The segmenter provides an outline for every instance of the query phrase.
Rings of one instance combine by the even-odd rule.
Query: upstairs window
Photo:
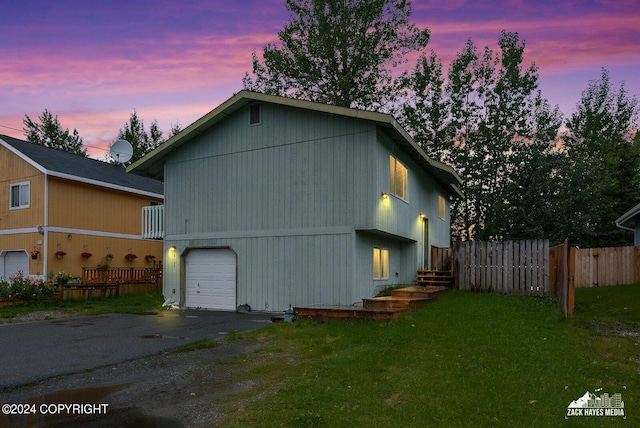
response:
[[[407,194],[408,186],[408,172],[406,167],[395,158],[392,154],[390,157],[390,192],[396,196],[406,201],[408,196]]]
[[[30,205],[30,182],[25,182],[23,183],[12,184],[10,187],[10,209],[15,209],[28,208]]]
[[[389,255],[388,250],[379,248],[373,248],[373,279],[388,279],[388,269]]]
[[[252,125],[256,125],[261,123],[261,117],[260,104],[252,104],[249,108],[249,124]]]
[[[438,217],[443,220],[445,219],[445,211],[446,201],[444,197],[440,195],[438,195]]]

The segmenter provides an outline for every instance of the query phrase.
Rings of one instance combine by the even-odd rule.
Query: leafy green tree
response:
[[[541,226],[530,221],[522,222],[545,190],[540,183],[549,182],[555,172],[548,160],[560,161],[561,157],[554,153],[556,135],[562,121],[558,108],[551,109],[537,88],[537,68],[533,65],[523,69],[525,42],[520,42],[518,34],[503,31],[497,41],[501,52],[495,53],[486,46],[480,54],[470,39],[452,62],[445,83],[441,64],[433,53],[428,57],[423,54],[412,74],[403,78],[404,86],[408,100],[403,109],[403,123],[429,155],[455,168],[463,178],[464,199],[452,201],[454,239],[501,239],[517,237],[539,237]],[[536,188],[531,187],[532,173],[536,178]]]
[[[28,141],[48,147],[65,151],[87,157],[86,149],[83,146],[83,142],[76,129],[71,132],[67,129],[63,129],[56,114],[55,118],[46,108],[42,115],[38,116],[39,122],[33,121],[27,114],[23,120],[25,135]]]
[[[393,68],[404,62],[407,54],[425,48],[429,39],[429,31],[419,29],[409,22],[411,3],[406,0],[286,0],[285,5],[291,15],[290,20],[283,30],[279,32],[280,46],[273,43],[267,44],[263,49],[262,60],[253,52],[253,78],[247,73],[243,80],[244,88],[252,90],[341,106],[368,109],[379,109],[394,98],[394,79],[392,75]]]
[[[124,128],[119,130],[118,135],[118,139],[123,139],[129,142],[133,148],[133,154],[130,163],[134,162],[142,157],[163,143],[168,139],[163,138],[163,133],[160,129],[156,120],[152,121],[148,133],[145,129],[143,120],[138,116],[135,110],[130,116],[129,122],[125,123]],[[171,127],[169,138],[180,132],[181,128],[179,124],[176,124]]]
[[[635,138],[639,107],[637,98],[629,95],[623,82],[618,89],[613,87],[608,72],[603,68],[600,78],[589,83],[576,107],[576,111],[566,123],[567,131],[563,136],[570,161],[565,187],[566,215],[572,220],[567,226],[567,234],[572,243],[586,247],[599,247],[625,245],[631,241],[630,233],[615,226],[615,219],[640,201],[640,146]]]

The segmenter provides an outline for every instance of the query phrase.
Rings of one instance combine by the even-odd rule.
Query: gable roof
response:
[[[397,122],[392,115],[381,113],[347,108],[248,91],[241,91],[196,121],[155,149],[129,166],[127,171],[159,179],[163,179],[164,161],[172,152],[215,125],[236,111],[247,105],[256,101],[356,118],[373,122],[384,129],[392,140],[399,146],[453,196],[464,197],[459,187],[463,182],[452,168],[429,158],[417,144]]]
[[[0,134],[0,144],[43,173],[47,175],[124,191],[163,199],[163,183],[159,181],[149,178],[127,173],[123,166],[104,162],[56,149],[51,148]]]

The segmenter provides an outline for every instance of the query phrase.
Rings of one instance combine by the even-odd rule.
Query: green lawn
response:
[[[164,300],[161,292],[155,292],[146,294],[117,297],[99,298],[94,298],[87,300],[51,300],[29,301],[21,304],[11,305],[0,308],[0,318],[9,321],[14,318],[21,315],[33,312],[42,311],[51,311],[62,312],[65,316],[88,315],[92,315],[104,313],[131,313],[157,310],[161,310],[162,304]]]
[[[373,322],[320,324],[307,321],[275,325],[237,337],[263,341],[266,347],[238,362],[244,369],[243,377],[256,383],[255,388],[229,403],[229,418],[221,425],[244,427],[342,427],[495,426],[637,426],[640,419],[640,344],[638,337],[617,335],[601,326],[617,323],[636,333],[640,298],[640,286],[576,291],[576,318],[567,322],[551,299],[449,291],[427,306],[389,324]],[[565,420],[567,405],[588,391],[595,392],[598,387],[602,392],[621,393],[627,409],[627,419],[594,417]]]

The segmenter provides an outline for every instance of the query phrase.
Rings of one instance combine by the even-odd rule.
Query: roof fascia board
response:
[[[618,218],[615,222],[618,226],[628,221],[640,213],[640,204],[638,204]]]
[[[68,174],[51,171],[47,171],[46,175],[53,177],[65,179],[78,182],[85,183],[115,190],[151,197],[162,199],[164,199],[164,195],[124,186],[121,186],[105,182],[102,181],[79,177]]]
[[[1,138],[0,139],[0,144],[6,148],[11,152],[16,155],[24,161],[30,165],[37,169],[41,172],[46,174],[47,170],[41,165],[8,143]]]

